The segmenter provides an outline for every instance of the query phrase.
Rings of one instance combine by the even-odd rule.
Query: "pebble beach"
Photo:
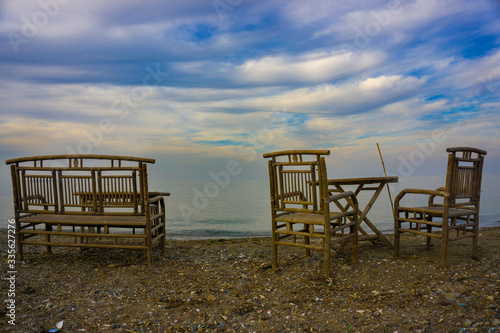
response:
[[[270,268],[271,238],[220,239],[214,240],[167,240],[167,257],[159,258],[156,250],[152,269],[147,267],[144,254],[138,251],[122,250],[55,248],[50,256],[42,247],[26,247],[24,261],[16,263],[15,284],[15,322],[6,306],[2,308],[0,328],[7,332],[81,332],[127,332],[131,333],[154,332],[500,332],[500,227],[481,229],[478,260],[470,258],[471,240],[452,242],[449,248],[448,268],[439,268],[439,243],[435,242],[429,252],[425,248],[425,240],[418,236],[404,235],[401,244],[401,257],[395,258],[390,247],[379,243],[361,242],[358,261],[353,264],[349,248],[343,251],[340,257],[332,261],[330,277],[325,279],[322,274],[322,254],[313,252],[310,257],[305,257],[300,249],[279,247],[279,269],[275,272]],[[7,262],[7,243],[2,242],[2,291],[6,303],[10,284]]]

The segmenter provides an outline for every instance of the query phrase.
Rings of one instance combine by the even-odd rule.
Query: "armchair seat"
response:
[[[292,213],[290,214],[284,215],[276,218],[276,221],[281,222],[298,223],[302,223],[314,225],[325,225],[324,218],[324,214],[306,213]],[[351,213],[330,212],[329,214],[330,216],[329,221],[330,219],[330,224],[335,224],[334,220],[350,214]]]
[[[441,207],[423,206],[425,207],[399,207],[399,212],[404,212],[413,213],[413,212],[431,215],[434,216],[443,216],[443,208]],[[463,216],[473,215],[475,214],[474,210],[459,209],[451,208],[448,211],[448,217],[451,218]]]

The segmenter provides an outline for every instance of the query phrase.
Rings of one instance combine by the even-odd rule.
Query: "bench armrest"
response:
[[[149,192],[149,197],[152,198],[150,197],[163,196],[170,196],[170,193],[168,192],[163,192],[155,191],[151,191],[153,192]]]
[[[148,200],[148,204],[154,204],[158,202],[163,202],[164,200],[162,195],[156,195],[158,196],[150,197]]]

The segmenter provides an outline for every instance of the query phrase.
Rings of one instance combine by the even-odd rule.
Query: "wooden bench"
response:
[[[164,192],[149,192],[148,187],[147,163],[154,163],[155,159],[121,156],[85,154],[73,154],[69,155],[49,155],[10,159],[5,162],[11,167],[15,217],[17,249],[19,260],[23,260],[23,245],[45,245],[50,254],[52,246],[135,249],[145,250],[148,266],[152,266],[153,245],[159,243],[162,258],[165,254],[165,206],[163,197],[171,194]]]

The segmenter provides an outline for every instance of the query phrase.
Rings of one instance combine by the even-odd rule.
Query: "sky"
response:
[[[327,160],[329,176],[347,177],[382,176],[383,170],[376,144],[380,145],[388,175],[408,176],[445,173],[446,147],[471,146],[486,150],[485,172],[499,172],[500,158],[500,2],[492,0],[399,0],[381,1],[225,0],[145,1],[119,0],[49,0],[27,1],[2,0],[0,5],[0,154],[4,159],[33,155],[79,153],[113,154],[156,158],[155,173],[171,181],[205,180],[235,160],[243,171],[237,176],[242,179],[267,179],[267,167],[262,153],[285,149],[329,149],[331,153]],[[3,166],[0,175],[8,180],[9,167]]]

